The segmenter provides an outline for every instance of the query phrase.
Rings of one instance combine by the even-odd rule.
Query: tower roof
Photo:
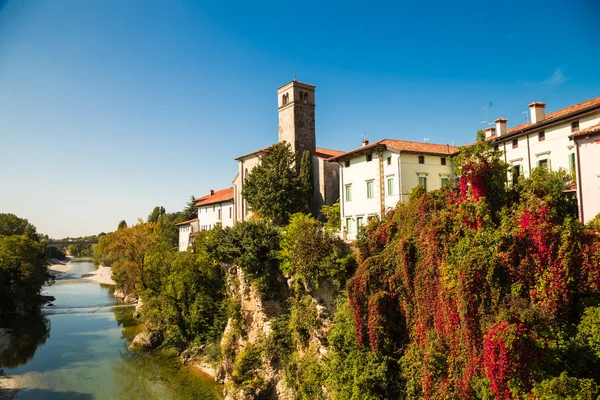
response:
[[[296,80],[293,80],[276,89],[279,93],[282,90],[288,89],[290,87],[296,87],[308,89],[313,90],[315,90],[316,86],[306,83],[301,82]]]

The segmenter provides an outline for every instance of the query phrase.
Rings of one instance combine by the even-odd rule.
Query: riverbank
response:
[[[3,375],[0,369],[0,400],[5,400],[12,399],[16,394],[18,390],[18,384],[17,380],[11,377]],[[0,328],[0,354],[10,347],[11,343],[10,334],[10,330],[4,328]]]
[[[73,268],[73,265],[68,262],[72,259],[68,257],[63,261],[55,259],[50,259],[50,265],[48,265],[48,271],[51,275],[55,277],[63,274],[69,271]]]
[[[112,277],[112,269],[109,267],[99,266],[97,270],[84,274],[81,278],[101,284],[110,285],[116,285]]]

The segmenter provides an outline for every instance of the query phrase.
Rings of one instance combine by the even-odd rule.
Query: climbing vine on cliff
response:
[[[378,356],[395,359],[401,372],[388,372],[387,382],[397,382],[396,391],[406,393],[408,398],[490,398],[543,397],[543,388],[555,388],[553,379],[596,387],[583,379],[600,382],[597,370],[599,359],[586,342],[576,340],[577,327],[585,308],[600,303],[600,233],[593,225],[583,226],[572,213],[571,203],[563,192],[567,183],[564,172],[552,172],[539,168],[513,186],[506,186],[507,166],[481,136],[476,144],[462,149],[454,161],[459,180],[456,188],[448,187],[429,193],[416,189],[408,203],[400,204],[380,221],[372,219],[359,242],[359,267],[347,287],[355,325],[357,346]]]

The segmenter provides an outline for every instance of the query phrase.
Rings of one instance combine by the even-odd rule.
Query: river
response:
[[[44,306],[39,315],[22,318],[0,318],[0,327],[12,329],[13,342],[10,348],[0,354],[0,359],[4,373],[17,379],[20,387],[16,399],[162,399],[223,399],[219,388],[210,377],[195,369],[182,367],[175,356],[157,352],[135,352],[128,349],[129,344],[140,328],[133,316],[133,306],[118,304],[113,295],[113,288],[81,279],[82,275],[94,270],[96,266],[88,260],[72,260],[73,269],[58,277],[53,285],[45,287],[43,292],[56,298],[52,306]]]

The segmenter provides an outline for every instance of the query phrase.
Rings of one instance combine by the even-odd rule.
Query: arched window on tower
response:
[[[302,101],[304,104],[308,104],[308,94],[309,93],[305,92],[304,91]]]
[[[282,105],[284,105],[288,104],[289,100],[289,95],[290,94],[286,93],[282,96]]]
[[[244,179],[247,180],[249,176],[249,173],[247,168],[246,167],[244,174]]]

